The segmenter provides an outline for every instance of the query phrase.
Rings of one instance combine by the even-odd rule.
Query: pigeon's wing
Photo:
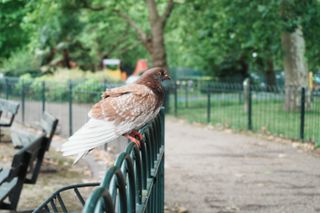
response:
[[[137,86],[123,87],[117,94],[114,89],[111,95],[103,99],[94,105],[89,113],[90,120],[69,138],[67,142],[63,144],[62,150],[64,155],[83,154],[96,147],[112,141],[135,128],[140,126],[147,122],[154,113],[153,111],[154,107],[153,107],[156,102],[156,98],[153,92],[148,87],[141,85],[135,85]]]
[[[144,90],[139,91],[140,87],[140,85],[134,84],[130,84],[121,87],[111,88],[106,89],[106,90],[107,91],[103,92],[102,97],[104,99],[110,97],[117,97],[127,93],[131,93],[140,94],[144,93]]]
[[[157,101],[156,97],[152,91],[147,87],[143,85],[133,84],[131,86],[125,87],[116,88],[105,92],[109,95],[106,98],[94,105],[89,113],[89,117],[101,120],[113,121],[116,125],[120,132],[124,126],[126,126],[129,124],[133,126],[128,129],[131,130],[137,126],[140,126],[136,124],[143,121],[138,118],[143,117],[152,112]]]

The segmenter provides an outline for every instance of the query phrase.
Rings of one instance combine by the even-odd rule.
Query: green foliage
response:
[[[67,82],[63,82],[52,80],[50,81],[46,81],[46,100],[56,102],[63,102],[68,101],[69,95],[68,90],[68,86]],[[38,89],[40,88],[38,87],[37,87]]]
[[[242,57],[250,67],[250,71],[255,70],[260,70],[264,72],[269,68],[265,65],[269,61],[273,62],[274,69],[283,69],[281,38],[281,33],[285,30],[291,29],[301,24],[303,29],[307,47],[306,54],[310,70],[316,70],[319,65],[320,47],[317,39],[320,35],[320,22],[318,21],[320,17],[320,2],[315,0],[308,1],[288,0],[253,1],[245,0],[232,0],[214,1],[196,0],[194,1],[187,1],[183,4],[179,4],[175,9],[172,16],[166,36],[167,42],[169,61],[173,66],[192,67],[204,70],[208,70],[215,75],[217,68],[231,58],[236,60]],[[281,13],[281,4],[288,4],[286,19]]]
[[[14,52],[10,58],[4,60],[0,69],[0,72],[4,73],[7,76],[20,76],[26,73],[28,73],[32,75],[33,76],[37,76],[41,74],[40,69],[40,63],[36,57],[28,50],[27,49],[24,49]]]
[[[79,103],[94,103],[98,101],[101,97],[102,91],[106,90],[105,89],[104,84],[102,84],[99,80],[95,79],[89,79],[84,82],[76,85],[74,86],[74,90],[73,95],[74,93],[73,100],[74,100]]]
[[[25,74],[21,76],[20,77],[17,83],[18,84],[15,84],[16,89],[19,91],[23,90],[27,90],[28,87],[32,84],[33,80],[32,76],[28,73],[26,74]]]
[[[96,72],[98,73],[85,72],[81,70],[72,70],[62,69],[57,71],[52,75],[45,75],[38,77],[33,78],[31,74],[25,74],[21,76],[18,80],[11,83],[13,86],[11,90],[11,94],[17,96],[21,95],[21,91],[25,91],[24,92],[27,98],[32,96],[32,99],[41,100],[43,93],[43,88],[45,89],[45,95],[47,101],[59,102],[68,101],[70,96],[69,91],[69,85],[71,81],[72,87],[72,94],[74,102],[83,103],[93,103],[97,101],[101,98],[101,92],[105,90],[106,86],[105,83],[117,83],[108,78],[105,72]],[[43,83],[45,84],[43,87]]]
[[[129,64],[132,68],[138,58],[146,58],[147,55],[144,49],[140,45],[135,33],[121,17],[117,16],[111,8],[117,9],[114,7],[122,4],[111,1],[106,2],[102,1],[91,2],[76,0],[68,1],[60,0],[55,2],[42,0],[31,3],[34,10],[26,16],[35,23],[33,30],[33,41],[40,37],[37,42],[33,42],[32,47],[40,49],[39,53],[42,58],[42,64],[53,64],[63,59],[63,51],[67,50],[72,61],[75,61],[80,68],[86,70],[94,70],[102,68],[98,66],[103,58],[120,58],[125,66]],[[88,4],[96,5],[106,8],[101,11],[93,11],[87,8]],[[132,11],[137,15],[137,10],[132,7]],[[142,4],[135,4],[140,8]],[[52,50],[56,53],[52,55]]]
[[[106,58],[120,58],[123,65],[133,69],[138,58],[151,58],[137,37],[137,33],[132,28],[116,11],[124,11],[147,35],[151,30],[148,21],[148,11],[144,2],[131,0],[107,1],[97,0],[93,1],[73,0],[68,1],[62,0],[53,1],[41,0],[35,1],[8,0],[0,2],[0,63],[3,70],[12,70],[8,75],[16,76],[21,75],[30,70],[38,69],[41,64],[55,67],[57,63],[63,61],[63,55],[66,49],[71,59],[83,70],[96,70],[101,69],[101,59]],[[292,30],[297,26],[301,24],[306,42],[308,63],[310,70],[319,70],[320,44],[318,40],[320,33],[320,4],[318,0],[303,1],[295,0],[275,0],[265,1],[231,0],[210,1],[204,0],[195,0],[193,1],[175,1],[175,7],[165,30],[165,43],[170,67],[189,67],[200,70],[208,70],[209,75],[217,75],[219,67],[226,65],[226,61],[231,61],[231,65],[241,58],[247,63],[251,70],[266,69],[266,61],[271,61],[276,69],[282,69],[281,33],[285,30]],[[157,7],[160,13],[164,12],[167,0],[157,0]],[[41,58],[40,62],[35,58]],[[8,60],[3,59],[10,56]]]
[[[14,52],[28,43],[29,39],[28,32],[23,29],[22,24],[27,13],[28,13],[29,9],[26,5],[27,5],[27,1],[23,0],[7,0],[5,1],[0,1],[0,60],[0,64],[3,59],[7,58]]]

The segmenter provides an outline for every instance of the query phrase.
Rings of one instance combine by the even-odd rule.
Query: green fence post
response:
[[[252,130],[252,93],[251,82],[249,79],[248,92],[248,129],[251,130]]]
[[[22,122],[24,125],[25,119],[25,87],[23,79],[21,82],[22,82],[21,89],[21,109],[22,115],[21,113],[22,117]]]
[[[177,83],[178,82],[174,81],[174,115],[177,116],[178,110],[178,100],[177,87]]]
[[[169,85],[164,88],[165,90],[165,98],[164,96],[165,100],[164,104],[165,108],[165,112],[168,113],[170,112],[170,87]]]
[[[189,96],[188,92],[189,94],[188,87],[188,81],[186,81],[185,84],[185,107],[188,108],[188,101],[189,97],[187,96]]]
[[[6,95],[6,100],[10,99],[9,98],[9,82],[7,81],[10,81],[6,78],[5,77],[5,81]]]
[[[42,92],[41,96],[42,102],[42,112],[45,112],[45,104],[46,100],[45,91],[46,86],[45,85],[45,81],[42,81],[42,89],[41,94]]]
[[[207,93],[207,122],[210,123],[211,121],[211,94],[210,87],[208,84]]]
[[[70,79],[68,82],[68,89],[69,95],[68,95],[69,111],[69,135],[70,137],[73,133],[73,127],[72,122],[73,124],[72,120],[73,116],[72,115],[72,98],[73,100],[72,92],[73,88],[72,87],[72,82]]]
[[[304,135],[305,119],[305,89],[303,86],[301,89],[301,95],[300,112],[300,139],[302,140],[304,139]]]
[[[242,98],[243,92],[240,88],[236,88],[239,89],[238,96],[239,100],[238,98],[239,101],[239,104],[242,104]]]
[[[159,177],[160,185],[160,206],[159,212],[164,212],[165,193],[164,191],[165,185],[165,170],[164,166],[165,162],[165,155],[163,155],[163,159],[160,165]],[[160,115],[161,123],[160,122],[161,127],[161,144],[163,147],[164,149],[165,145],[165,126],[164,128],[165,122],[165,116],[163,110],[161,110],[160,113],[161,117]]]

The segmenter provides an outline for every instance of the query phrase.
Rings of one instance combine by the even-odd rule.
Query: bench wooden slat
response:
[[[7,120],[3,121],[4,120],[0,121],[0,126],[3,127],[10,127],[11,125],[11,124],[10,120],[5,119]]]
[[[32,174],[31,180],[27,179],[28,169],[32,162],[34,162],[35,168],[40,168],[40,164],[37,163],[40,158],[42,163],[42,161],[46,145],[47,147],[46,140],[46,136],[42,135],[31,143],[18,151],[14,156],[9,173],[5,179],[5,182],[0,183],[0,190],[1,196],[0,205],[0,209],[4,209],[15,210],[18,204],[18,203],[23,185],[27,180],[31,181],[35,178]],[[6,203],[3,201],[8,197],[8,202]]]
[[[3,183],[2,185],[1,183],[0,192],[0,201],[3,201],[15,187],[18,181],[18,180],[17,176],[15,179],[14,177],[11,181]]]
[[[15,116],[18,112],[19,107],[19,103],[13,102],[14,101],[9,101],[4,99],[0,99],[0,119],[1,117],[0,123],[0,127],[4,127],[11,127],[12,124],[14,120]],[[1,141],[1,128],[0,129],[0,143]],[[7,116],[3,116],[3,115],[5,115]],[[4,119],[3,117],[4,117],[6,118]]]
[[[39,135],[36,135],[29,132],[15,129],[11,129],[11,140],[12,142],[14,147],[20,149],[29,144],[37,138],[35,137],[39,137]]]
[[[19,108],[19,104],[17,102],[5,100],[6,99],[0,99],[0,110],[3,112],[8,112],[14,115],[17,114]]]
[[[54,134],[56,130],[58,123],[58,119],[47,112],[44,112],[41,118],[40,123],[42,129],[46,134],[48,139],[51,141]]]
[[[50,145],[52,138],[54,135],[57,127],[58,121],[58,119],[46,112],[44,112],[41,118],[40,123],[40,124],[42,131],[46,136],[49,141],[48,145],[46,149],[47,150],[49,150]],[[28,144],[35,139],[35,137],[39,136],[39,134],[32,133],[25,130],[18,130],[12,129],[11,132],[11,136],[12,142],[15,148],[21,148]]]
[[[0,184],[4,181],[9,177],[10,169],[8,168],[1,168],[0,171]]]

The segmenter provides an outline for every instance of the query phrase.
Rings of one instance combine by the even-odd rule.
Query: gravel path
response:
[[[185,208],[190,212],[209,213],[232,213],[237,212],[260,213],[307,213],[320,212],[320,157],[316,155],[294,147],[293,145],[267,141],[256,137],[230,133],[225,131],[219,131],[187,124],[172,118],[167,118],[166,125],[166,186],[165,190],[166,202],[168,206],[178,205]]]

